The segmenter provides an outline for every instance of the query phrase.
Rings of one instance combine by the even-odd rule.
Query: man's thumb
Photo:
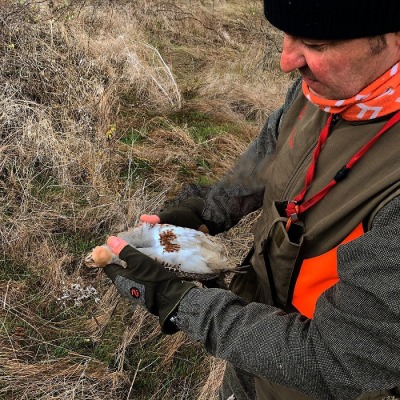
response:
[[[128,243],[124,240],[115,236],[110,236],[107,240],[107,244],[113,253],[118,256],[122,249],[128,245]]]
[[[139,217],[140,221],[143,222],[151,224],[159,224],[160,222],[160,218],[158,215],[154,214],[148,215],[149,214],[144,214]]]

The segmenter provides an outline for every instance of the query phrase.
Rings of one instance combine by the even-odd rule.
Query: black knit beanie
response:
[[[339,40],[373,36],[387,33],[400,31],[400,0],[275,0],[264,0],[264,10],[267,20],[274,26],[288,34],[304,38],[327,40]]]

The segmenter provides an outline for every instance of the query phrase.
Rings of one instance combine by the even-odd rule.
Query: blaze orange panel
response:
[[[313,317],[317,300],[323,292],[338,282],[337,261],[337,246],[325,253],[319,256],[303,260],[298,278],[295,285],[293,296],[292,303],[301,314],[309,318]],[[339,244],[344,244],[353,240],[361,236],[364,232],[362,224],[360,224]]]

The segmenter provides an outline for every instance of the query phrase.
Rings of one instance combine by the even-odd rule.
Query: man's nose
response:
[[[283,72],[288,73],[295,70],[305,66],[306,64],[305,58],[302,51],[302,45],[299,39],[287,34],[284,34],[282,55],[281,53],[280,66]]]

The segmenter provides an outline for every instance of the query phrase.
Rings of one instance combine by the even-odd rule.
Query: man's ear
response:
[[[393,51],[396,51],[399,56],[399,62],[400,60],[400,30],[399,32],[389,33],[388,33],[385,35],[388,43],[395,46],[392,46]]]
[[[400,32],[396,32],[394,33],[395,37],[397,46],[400,46]]]

